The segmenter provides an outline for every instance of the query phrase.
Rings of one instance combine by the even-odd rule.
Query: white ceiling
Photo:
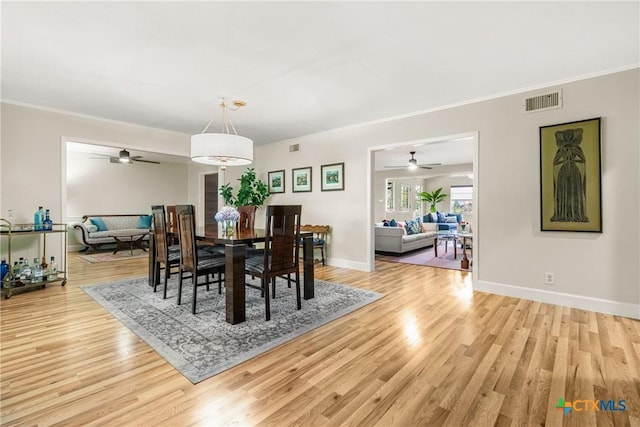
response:
[[[639,2],[355,2],[2,2],[2,100],[28,104],[187,133],[199,133],[213,117],[212,132],[219,124],[219,98],[243,99],[248,106],[230,115],[239,133],[262,144],[355,124],[409,114],[499,94],[509,93],[639,65]]]

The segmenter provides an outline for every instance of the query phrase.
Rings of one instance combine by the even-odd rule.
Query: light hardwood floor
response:
[[[20,294],[1,302],[1,425],[108,425],[119,426],[262,425],[283,426],[294,425],[465,426],[469,425],[560,426],[640,426],[640,321],[506,297],[471,292],[469,273],[379,261],[374,274],[317,265],[315,277],[381,292],[386,297],[366,307],[214,377],[194,385],[84,293],[80,285],[146,275],[145,259],[89,264],[71,254],[68,286],[50,285],[44,290]],[[571,410],[566,416],[554,406],[561,397],[568,401],[602,399],[625,400],[626,411]]]

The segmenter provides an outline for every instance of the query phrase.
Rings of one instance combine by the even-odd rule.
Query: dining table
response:
[[[245,266],[247,247],[256,243],[265,242],[265,229],[253,229],[236,231],[231,235],[227,235],[222,229],[198,234],[196,237],[199,244],[225,245],[225,320],[231,324],[237,324],[246,321],[245,272]],[[313,232],[300,232],[300,237],[302,241],[303,267],[303,299],[307,300],[314,298],[314,271],[313,248]],[[155,270],[155,252],[153,248],[153,239],[151,235],[149,255],[149,284],[159,283],[160,275]]]

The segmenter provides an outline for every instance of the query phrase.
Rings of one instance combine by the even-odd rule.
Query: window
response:
[[[387,179],[386,184],[386,211],[390,212],[394,210],[394,185],[393,181]]]
[[[423,206],[424,202],[421,201],[421,197],[420,194],[422,191],[422,185],[415,185],[415,200],[414,217],[418,218],[422,216],[423,210]]]
[[[473,193],[473,186],[454,186],[450,188],[451,212],[464,214],[467,213],[472,213],[473,209],[472,203]]]
[[[409,210],[410,206],[410,199],[411,185],[409,184],[401,183],[400,200],[400,210],[403,211]]]

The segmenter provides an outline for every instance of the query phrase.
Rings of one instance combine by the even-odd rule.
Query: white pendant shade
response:
[[[252,164],[253,158],[253,141],[248,138],[234,134],[224,133],[202,133],[191,136],[191,159],[195,162],[213,165],[230,166],[239,166]]]

